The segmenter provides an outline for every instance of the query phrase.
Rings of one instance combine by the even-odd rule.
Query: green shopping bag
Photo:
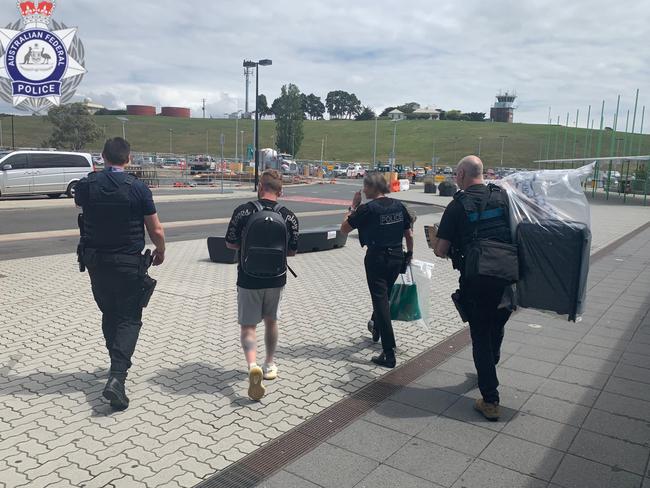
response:
[[[412,274],[404,275],[400,275],[402,283],[394,283],[391,291],[390,300],[390,310],[391,320],[406,321],[416,321],[422,319],[422,315],[418,300],[417,286],[411,278]]]

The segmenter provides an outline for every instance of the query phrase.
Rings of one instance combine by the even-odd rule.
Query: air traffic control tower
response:
[[[516,98],[516,94],[507,92],[503,93],[500,92],[496,95],[497,101],[494,106],[490,110],[490,119],[494,122],[498,122],[513,123],[513,115],[515,107],[514,102]]]

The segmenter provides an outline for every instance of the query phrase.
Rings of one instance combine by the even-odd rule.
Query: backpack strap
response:
[[[273,208],[273,211],[279,214],[281,214],[281,210],[285,208],[283,205],[278,202],[277,201]]]
[[[127,174],[127,176],[124,183],[128,185],[132,185],[133,183],[137,178],[132,174]]]
[[[263,205],[258,201],[260,200],[256,200],[249,202],[252,203],[255,208],[255,212],[259,212],[263,210]]]

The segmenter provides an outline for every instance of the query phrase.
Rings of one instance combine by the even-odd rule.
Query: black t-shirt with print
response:
[[[256,208],[252,202],[248,202],[237,207],[234,211],[227,230],[226,237],[226,241],[231,244],[242,244],[242,235],[251,214],[255,212]],[[238,273],[237,286],[247,289],[254,289],[277,288],[282,287],[286,285],[286,275],[276,278],[257,278],[249,276],[242,272],[240,264],[238,266]],[[297,251],[298,247],[299,227],[299,223],[297,218],[293,212],[285,207],[279,210],[286,222],[288,237],[288,247],[289,251]],[[272,208],[277,202],[261,198],[260,203],[267,208]]]

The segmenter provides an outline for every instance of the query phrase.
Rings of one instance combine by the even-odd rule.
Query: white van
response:
[[[0,197],[20,195],[47,195],[51,198],[57,198],[64,194],[70,197],[74,197],[74,188],[77,182],[94,170],[91,154],[69,152],[24,150],[26,151],[0,152]]]

